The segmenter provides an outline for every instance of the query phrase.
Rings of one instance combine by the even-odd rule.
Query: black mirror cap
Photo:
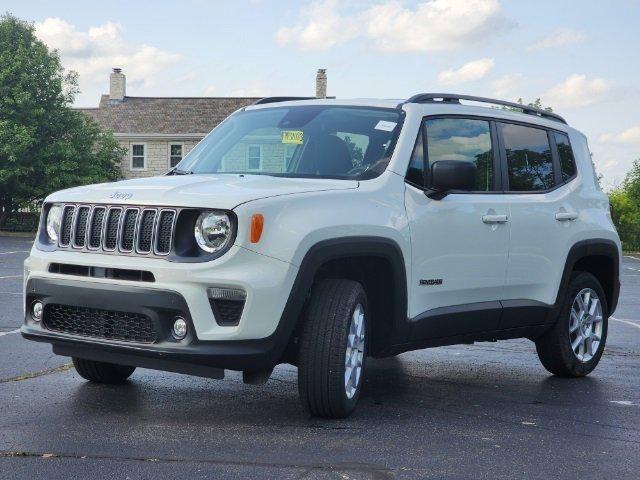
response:
[[[476,185],[477,169],[476,165],[470,162],[453,160],[443,160],[434,162],[431,168],[431,189],[440,192],[447,192],[452,190],[473,191]]]

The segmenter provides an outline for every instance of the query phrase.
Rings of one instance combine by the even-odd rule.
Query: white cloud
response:
[[[640,145],[640,125],[636,125],[629,128],[619,133],[610,133],[604,134],[599,137],[599,141],[606,143],[634,144]]]
[[[215,96],[216,92],[217,94],[217,90],[216,86],[212,85],[210,85],[205,88],[204,93],[205,96]]]
[[[377,50],[385,52],[424,52],[449,50],[465,46],[472,42],[482,41],[512,25],[502,14],[498,0],[426,0],[412,8],[405,8],[400,0],[392,0],[357,11],[348,8],[349,2],[340,3],[336,0],[315,1],[303,9],[299,21],[295,26],[279,28],[275,39],[282,45],[293,44],[302,50],[326,50],[357,37],[371,41]]]
[[[523,83],[523,75],[518,73],[514,74],[508,74],[496,79],[491,82],[491,86],[495,95],[499,97],[504,97],[510,94],[518,87]]]
[[[543,38],[529,47],[528,50],[532,51],[553,48],[562,48],[574,44],[583,42],[586,38],[586,36],[583,32],[568,28],[562,28],[560,29],[556,29],[547,36]]]
[[[469,62],[457,69],[450,69],[442,71],[438,75],[438,82],[444,85],[455,85],[481,79],[494,67],[494,59],[490,58],[481,59]]]
[[[420,3],[414,9],[404,8],[400,1],[392,1],[371,7],[366,13],[368,34],[379,50],[389,52],[417,52],[450,50],[484,40],[511,25],[503,16],[498,0],[431,0]]]
[[[246,86],[235,89],[230,94],[231,97],[265,97],[271,95],[271,90],[260,81],[253,81]]]
[[[180,55],[165,51],[150,45],[143,44],[135,45],[127,43],[122,36],[122,28],[118,23],[107,22],[102,25],[91,27],[86,31],[80,31],[73,25],[60,18],[48,18],[35,24],[36,35],[50,48],[59,49],[63,66],[78,72],[81,91],[106,92],[108,88],[108,75],[113,67],[120,67],[127,76],[128,86],[148,87],[154,84],[154,78],[165,69],[173,65],[181,59]]]
[[[304,9],[299,23],[292,27],[281,27],[276,34],[276,39],[280,45],[295,44],[302,50],[326,50],[353,38],[357,33],[355,21],[340,15],[337,0],[326,0],[313,3]]]
[[[613,87],[613,82],[607,79],[599,77],[589,79],[586,75],[576,74],[572,74],[561,83],[554,86],[542,96],[544,103],[555,109],[560,108],[567,108],[582,107],[594,104],[603,100]]]

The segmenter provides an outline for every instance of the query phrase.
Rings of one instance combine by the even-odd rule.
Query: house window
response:
[[[146,170],[146,144],[131,144],[131,170]]]
[[[261,146],[257,145],[249,145],[247,148],[247,170],[260,170],[262,163],[262,150]]]
[[[169,143],[169,168],[173,168],[177,166],[178,163],[182,160],[183,156],[183,144],[179,143]]]

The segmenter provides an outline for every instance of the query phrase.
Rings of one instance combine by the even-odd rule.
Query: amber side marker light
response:
[[[263,231],[264,223],[264,218],[262,214],[254,214],[251,218],[251,222],[250,239],[251,243],[258,243],[261,237]]]

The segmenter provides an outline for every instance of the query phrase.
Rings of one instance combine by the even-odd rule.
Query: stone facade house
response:
[[[114,68],[110,76],[110,94],[102,95],[98,108],[84,108],[78,109],[93,118],[104,128],[111,130],[118,141],[128,152],[122,160],[122,169],[125,179],[165,174],[169,169],[174,167],[200,140],[229,115],[238,109],[253,103],[260,98],[248,97],[131,97],[126,95],[126,78],[120,69]],[[223,160],[224,169],[230,171],[236,169],[259,169],[263,162],[268,162],[272,165],[285,165],[290,152],[279,142],[274,142],[273,148],[263,145],[251,145],[249,137],[248,143],[234,148]],[[316,96],[326,97],[326,75],[324,70],[319,70],[316,80]]]

